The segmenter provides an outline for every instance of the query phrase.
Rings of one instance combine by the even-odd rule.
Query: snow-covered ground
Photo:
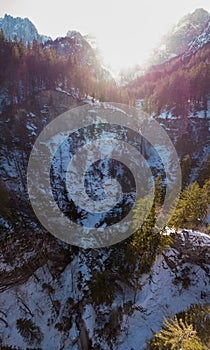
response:
[[[90,263],[90,257],[87,252],[82,251],[68,264],[63,272],[55,278],[50,262],[39,268],[23,285],[16,285],[0,294],[0,337],[5,345],[19,346],[21,350],[25,350],[29,345],[17,330],[16,321],[20,318],[29,318],[39,327],[43,335],[43,340],[39,346],[44,350],[70,349],[74,350],[83,349],[79,341],[78,316],[82,322],[93,344],[100,343],[101,350],[110,350],[110,345],[104,340],[98,339],[96,330],[102,326],[97,317],[98,310],[85,297],[94,268]],[[193,263],[185,262],[179,258],[179,252],[174,248],[170,248],[157,259],[149,274],[142,275],[140,279],[141,289],[137,294],[135,303],[132,302],[132,313],[123,312],[123,318],[120,331],[116,339],[113,343],[113,350],[143,350],[146,342],[152,335],[162,327],[163,316],[170,317],[176,313],[185,309],[193,303],[199,303],[208,302],[210,298],[209,272],[210,265],[206,264],[205,268]],[[210,252],[210,237],[202,233],[188,231],[178,233],[181,244],[185,246],[185,240],[190,241],[194,249],[202,248]],[[100,305],[100,309],[107,315],[117,306],[122,305],[119,294],[110,306]],[[64,332],[58,329],[58,325],[64,325],[70,320],[69,330]],[[128,290],[125,300],[132,300],[132,293]],[[101,264],[109,257],[105,255],[101,260]],[[189,285],[184,285],[184,278],[188,279]],[[1,269],[6,269],[2,264]],[[187,271],[187,276],[183,274]]]
[[[163,317],[172,317],[174,314],[184,310],[193,303],[200,303],[204,302],[201,297],[205,292],[208,300],[210,295],[209,277],[206,272],[196,265],[189,264],[185,264],[181,266],[176,266],[178,270],[176,273],[171,270],[167,264],[163,256],[161,256],[156,262],[152,269],[150,276],[146,276],[143,286],[137,297],[137,302],[133,307],[135,311],[131,317],[125,318],[125,322],[127,329],[126,334],[121,334],[119,338],[119,344],[117,347],[118,350],[136,350],[143,349],[146,341],[151,337],[153,332],[159,331],[162,327]],[[190,269],[189,277],[191,281],[189,288],[184,288],[182,284],[176,285],[175,284],[177,274],[187,267]],[[177,254],[177,253],[171,250],[166,253],[171,258]],[[210,239],[208,236],[208,245],[210,250]]]
[[[49,350],[65,349],[70,350],[81,350],[80,336],[82,323],[93,345],[99,344],[101,350],[110,350],[110,344],[105,336],[100,338],[98,330],[103,329],[109,321],[110,313],[122,306],[123,319],[117,337],[113,342],[113,350],[143,350],[146,340],[152,336],[152,332],[161,329],[163,316],[171,316],[175,313],[185,309],[192,303],[208,302],[210,298],[209,272],[210,266],[208,261],[204,267],[197,260],[193,262],[193,254],[203,249],[210,252],[210,237],[204,234],[188,232],[179,233],[181,247],[187,245],[189,255],[189,244],[191,256],[187,262],[179,259],[179,253],[174,249],[170,249],[158,258],[149,274],[141,276],[140,281],[141,289],[137,292],[135,304],[133,300],[134,294],[130,287],[123,285],[124,297],[119,291],[111,306],[101,305],[97,308],[93,305],[88,297],[89,289],[89,282],[96,267],[86,251],[79,250],[78,254],[73,256],[73,260],[68,264],[64,270],[55,273],[53,265],[50,260],[39,265],[35,272],[32,272],[30,278],[21,284],[11,284],[9,289],[3,291],[0,295],[0,339],[4,345],[12,345],[24,350],[31,346]],[[76,91],[67,92],[58,87],[55,92],[41,93],[40,98],[40,108],[17,116],[16,120],[5,120],[12,133],[11,144],[15,147],[9,148],[6,140],[2,147],[1,161],[2,165],[1,174],[8,188],[12,189],[16,195],[24,197],[24,190],[25,164],[27,160],[26,152],[21,143],[22,139],[19,134],[12,132],[13,123],[17,124],[23,122],[26,141],[32,143],[44,125],[48,116],[53,117],[49,102],[51,97],[56,100],[56,105],[60,100],[59,111],[63,104],[62,99],[69,99],[69,108],[75,107],[77,102],[73,102],[73,98],[80,99]],[[204,112],[200,112],[196,121],[193,117],[188,121],[192,127],[192,137],[189,141],[191,147],[191,140],[200,144],[193,153],[200,166],[208,153],[207,137],[204,129],[209,120],[203,120]],[[43,334],[42,343],[30,345],[19,333],[16,326],[16,321],[20,318],[30,318]],[[0,272],[4,272],[9,279],[11,274],[15,274],[14,265],[24,275],[24,267],[23,260],[30,263],[36,252],[31,257],[27,251],[20,256],[14,256],[12,267],[5,261],[0,260]],[[163,113],[160,121],[162,126],[173,132],[174,139],[179,137],[181,119],[176,120],[171,114]],[[98,103],[92,100],[92,96],[87,96],[85,102],[89,104],[90,111],[94,112]],[[107,251],[101,262],[101,271],[105,270],[105,265],[109,260]],[[2,218],[0,223],[12,233],[12,228],[9,222]],[[131,302],[131,312],[126,312],[124,302]],[[100,319],[101,314],[105,314],[103,320]],[[69,329],[62,330],[62,325]],[[17,164],[17,159],[23,161]],[[184,279],[189,283],[187,286]],[[35,226],[31,229],[37,230]],[[186,139],[186,134],[182,137]]]

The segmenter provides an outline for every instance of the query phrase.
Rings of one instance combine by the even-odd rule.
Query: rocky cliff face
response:
[[[193,40],[188,44],[188,48],[184,54],[184,58],[185,57],[192,54],[196,52],[205,45],[210,42],[210,21],[208,21],[207,24],[202,32],[198,37]]]
[[[14,40],[15,38],[16,37],[24,42],[24,44],[33,43],[34,38],[35,39],[39,41],[37,42],[43,43],[52,38],[45,36],[39,34],[36,28],[32,22],[27,18],[23,19],[19,17],[15,18],[11,16],[6,14],[4,18],[0,18],[0,28],[4,31],[5,35],[8,39]]]
[[[202,9],[197,9],[191,14],[185,16],[179,21],[177,25],[175,25],[169,34],[165,36],[162,42],[166,44],[166,49],[171,53],[173,53],[177,55],[185,51],[189,44],[191,42],[203,32],[206,27],[207,23],[210,19],[210,16],[208,12]]]
[[[191,158],[193,162],[192,171],[188,182],[196,181],[199,173],[204,162],[210,151],[210,136],[209,132],[210,124],[210,115],[208,110],[206,115],[204,111],[197,112],[196,115],[191,114],[188,118],[179,118],[174,117],[169,113],[164,113],[160,115],[157,119],[162,127],[166,130],[172,140],[181,159],[188,154]]]

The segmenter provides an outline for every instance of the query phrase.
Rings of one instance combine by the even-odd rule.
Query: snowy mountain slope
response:
[[[198,37],[201,40],[204,40],[204,36],[206,36],[205,31],[208,31],[208,23],[210,19],[210,14],[204,9],[200,8],[189,14],[185,16],[175,25],[169,31],[166,35],[164,35],[160,42],[159,47],[156,48],[153,53],[153,57],[150,58],[149,63],[151,65],[160,64],[174,57],[183,53],[187,50],[193,45],[193,42],[199,41]]]
[[[210,21],[209,21],[201,34],[191,42],[189,43],[188,48],[184,54],[183,56],[185,57],[192,54],[196,52],[206,44],[210,42]]]
[[[79,101],[78,96],[74,90],[74,97],[68,93],[57,87],[56,91],[44,91],[36,95],[25,103],[24,107],[22,106],[17,110],[14,116],[3,115],[0,123],[2,126],[0,134],[1,148],[0,158],[1,162],[0,175],[13,201],[13,207],[18,208],[19,216],[19,225],[28,224],[32,221],[30,219],[31,211],[28,205],[28,195],[26,185],[26,172],[30,151],[37,137],[46,124],[69,108],[72,108],[84,103],[83,101]],[[192,170],[192,182],[196,179],[199,169],[206,157],[209,151],[209,136],[210,118],[202,118],[183,119],[175,118],[171,119],[168,117],[161,116],[158,120],[160,124],[168,133],[177,150],[180,159],[188,153],[194,161],[194,166]],[[159,170],[158,160],[154,159],[150,161],[151,165]],[[94,111],[94,104],[89,109]],[[8,222],[9,227],[15,223]]]
[[[68,263],[68,257],[66,264],[60,271],[55,266],[58,253],[54,254],[55,261],[49,255],[47,262],[33,271],[31,277],[27,276],[25,281],[19,283],[15,282],[5,291],[0,294],[1,315],[0,324],[0,337],[4,345],[12,345],[18,347],[22,350],[26,349],[29,343],[17,330],[16,321],[21,318],[31,319],[35,325],[40,326],[40,332],[43,340],[38,344],[35,340],[33,346],[38,346],[42,349],[86,350],[92,348],[106,350],[143,350],[146,342],[152,335],[152,331],[158,331],[161,327],[164,316],[170,317],[176,313],[185,309],[193,303],[201,303],[208,302],[210,297],[210,262],[209,258],[210,244],[210,237],[196,232],[186,231],[178,234],[178,240],[174,247],[164,252],[157,260],[148,275],[141,275],[139,282],[141,286],[134,304],[132,290],[122,285],[123,294],[119,293],[111,306],[104,305],[94,306],[89,299],[89,281],[94,271],[95,265],[93,252],[81,251],[77,254],[72,253],[68,256],[72,261]],[[109,318],[115,310],[117,318],[121,307],[123,317],[121,323],[116,323],[116,333],[114,338],[105,332]],[[195,248],[192,255],[191,246],[198,248],[203,257],[202,263],[193,261],[189,262],[186,258],[199,255]],[[97,259],[102,264],[109,259],[106,251],[98,250]],[[1,259],[0,267],[2,272],[10,268],[8,262],[3,264]],[[185,255],[180,260],[180,245],[185,249]],[[126,308],[130,303],[130,309]],[[17,255],[21,253],[17,251]],[[27,259],[26,255],[23,259]]]
[[[125,324],[127,327],[127,336],[120,335],[122,343],[116,348],[120,350],[135,350],[144,348],[144,342],[151,337],[153,332],[159,331],[162,326],[163,316],[171,318],[174,314],[186,309],[193,303],[202,303],[209,300],[210,296],[209,281],[209,254],[204,268],[198,267],[194,262],[190,264],[179,258],[181,250],[171,249],[157,260],[152,269],[150,276],[143,284],[142,289],[138,295],[136,304],[133,307],[135,311],[132,316],[127,318]],[[188,250],[186,245],[183,241],[188,232],[181,233],[181,241],[186,250],[184,251],[187,257],[191,246],[197,245],[204,248],[205,245],[207,251],[210,251],[210,240],[208,236],[203,236],[198,233],[189,233],[191,239],[187,240],[190,245]],[[194,257],[196,255],[194,251]]]
[[[2,126],[0,134],[2,148],[0,174],[13,200],[13,204],[17,211],[17,217],[2,217],[2,232],[0,270],[0,338],[4,345],[12,345],[24,350],[31,344],[17,330],[17,320],[26,318],[31,320],[39,328],[40,344],[34,341],[33,345],[42,349],[89,350],[92,344],[93,348],[103,350],[115,349],[124,350],[128,349],[143,350],[146,340],[152,336],[152,331],[159,330],[164,315],[169,316],[184,309],[192,303],[208,301],[210,296],[209,279],[209,237],[198,233],[186,232],[178,235],[178,239],[173,248],[165,252],[158,258],[149,274],[141,276],[139,282],[140,287],[134,300],[134,290],[127,284],[117,281],[120,287],[111,305],[93,303],[90,294],[90,282],[95,271],[103,271],[109,262],[109,256],[113,249],[87,250],[74,248],[55,239],[41,228],[28,205],[28,197],[26,189],[26,168],[30,150],[37,136],[47,123],[61,113],[80,104],[76,97],[58,88],[54,91],[44,91],[37,94],[17,109],[14,116],[3,115],[1,122]],[[203,157],[209,140],[208,126],[209,118],[195,118],[187,122],[176,118],[170,119],[169,116],[159,120],[169,133],[177,148],[180,155],[185,152],[189,152],[198,160]],[[95,111],[94,103],[89,100],[90,110]]]
[[[42,35],[40,35],[37,30],[33,23],[27,18],[23,19],[19,17],[15,18],[9,15],[5,14],[4,18],[0,18],[0,29],[4,30],[5,36],[9,39],[14,40],[15,38],[16,37],[24,42],[24,44],[33,43],[34,38],[35,39],[39,41],[37,42],[43,43],[52,38]]]
[[[206,26],[206,24],[210,18],[210,14],[204,9],[200,8],[195,10],[194,12],[185,16],[179,21],[177,25],[175,25],[169,33],[165,40],[166,46],[169,50],[169,51],[174,53],[179,54],[186,50],[187,45],[195,38],[202,33]]]

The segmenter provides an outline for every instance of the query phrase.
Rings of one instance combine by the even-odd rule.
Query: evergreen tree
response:
[[[169,321],[166,319],[164,319],[164,328],[160,332],[155,334],[153,339],[150,344],[152,350],[181,350],[179,349],[186,350],[205,350],[205,348],[198,336],[196,330],[193,329],[193,325],[183,321],[182,319],[178,320],[176,316],[173,320]]]
[[[91,297],[94,304],[99,305],[103,303],[110,305],[112,304],[114,297],[116,288],[114,279],[112,279],[112,277],[111,273],[107,270],[101,272],[100,271],[96,271],[92,277],[90,283],[90,287]]]
[[[198,183],[202,186],[206,180],[207,181],[210,177],[210,153],[209,153],[204,160],[199,170],[198,176],[197,179]]]
[[[168,246],[171,242],[170,237],[163,235],[155,229],[156,218],[155,205],[152,201],[153,200],[146,197],[138,201],[137,207],[134,216],[134,220],[135,228],[140,221],[141,225],[133,235],[130,240],[127,246],[127,250],[126,257],[127,263],[126,265],[128,269],[134,268],[140,274],[144,273],[149,271],[157,255],[161,253],[164,248]],[[151,206],[151,209],[148,215],[146,214]]]
[[[157,213],[159,213],[162,206],[164,202],[165,190],[161,176],[158,176],[155,181],[155,200],[154,198],[155,204],[155,209]]]
[[[208,179],[204,182],[204,184],[202,190],[203,194],[203,198],[204,197],[206,202],[208,203],[206,204],[210,204],[210,178]]]
[[[25,337],[26,341],[28,341],[29,344],[35,343],[39,343],[42,341],[43,337],[43,335],[39,327],[37,326],[29,319],[23,318],[25,319],[18,319],[16,322],[17,328],[20,333],[24,339]]]
[[[203,341],[201,342],[207,346],[210,341],[210,306],[207,304],[192,304],[186,311],[178,313],[177,316],[178,319],[183,319],[183,321],[193,325],[193,328],[196,330],[198,337]]]
[[[199,227],[202,223],[207,214],[208,210],[208,200],[206,191],[199,187],[198,183],[196,181],[190,185],[184,190],[182,191],[179,202],[172,218],[169,224],[170,226],[174,226],[177,228],[182,227],[191,229],[195,229]]]
[[[189,153],[182,158],[181,164],[182,178],[182,188],[185,188],[189,183],[189,178],[191,173],[192,163],[191,159],[189,155]]]

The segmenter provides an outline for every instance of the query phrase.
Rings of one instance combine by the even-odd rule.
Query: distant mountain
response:
[[[84,60],[84,54],[86,57],[95,55],[92,48],[79,32],[75,31],[69,31],[66,36],[67,37],[60,37],[55,40],[51,40],[49,41],[45,44],[45,48],[49,48],[53,49],[61,56],[72,56],[76,54],[80,60]],[[91,63],[87,61],[86,61],[85,63]]]
[[[197,9],[192,13],[188,14],[181,19],[177,24],[173,26],[171,30],[161,39],[159,47],[155,49],[149,61],[149,65],[159,64],[164,62],[171,58],[183,53],[188,50],[191,45],[207,30],[208,24],[210,20],[210,15],[205,9],[199,8],[201,9]]]
[[[107,70],[102,67],[100,60],[97,55],[96,51],[89,43],[84,36],[82,36],[80,32],[74,31],[68,31],[66,37],[57,38],[56,40],[50,40],[44,44],[44,49],[52,49],[56,51],[59,56],[64,56],[69,58],[77,57],[78,63],[89,68],[95,78],[104,80],[108,80],[112,79],[111,75]]]
[[[129,68],[121,69],[121,70],[118,75],[118,81],[121,86],[124,86],[133,80],[134,80],[140,76],[142,76],[145,74],[146,68],[137,64],[136,65],[128,67]]]
[[[101,62],[97,56],[96,51],[89,43],[79,32],[75,31],[68,31],[65,37],[61,37],[54,40],[48,36],[40,35],[37,30],[35,26],[28,18],[23,18],[25,19],[19,17],[15,18],[9,15],[5,14],[4,18],[0,18],[0,29],[2,29],[7,39],[14,40],[17,36],[17,38],[22,40],[25,45],[29,43],[33,43],[34,38],[41,44],[43,44],[43,49],[52,49],[56,51],[59,56],[73,57],[77,57],[78,63],[84,66],[86,65],[94,74],[97,79],[103,79],[108,80],[112,79],[112,78],[109,72],[101,66]]]
[[[16,37],[24,42],[24,44],[32,43],[34,39],[38,40],[39,43],[43,43],[51,39],[50,37],[42,35],[39,34],[34,24],[27,18],[22,19],[24,18],[17,17],[15,18],[9,15],[5,14],[4,18],[0,18],[0,29],[4,30],[5,37],[12,40]]]

